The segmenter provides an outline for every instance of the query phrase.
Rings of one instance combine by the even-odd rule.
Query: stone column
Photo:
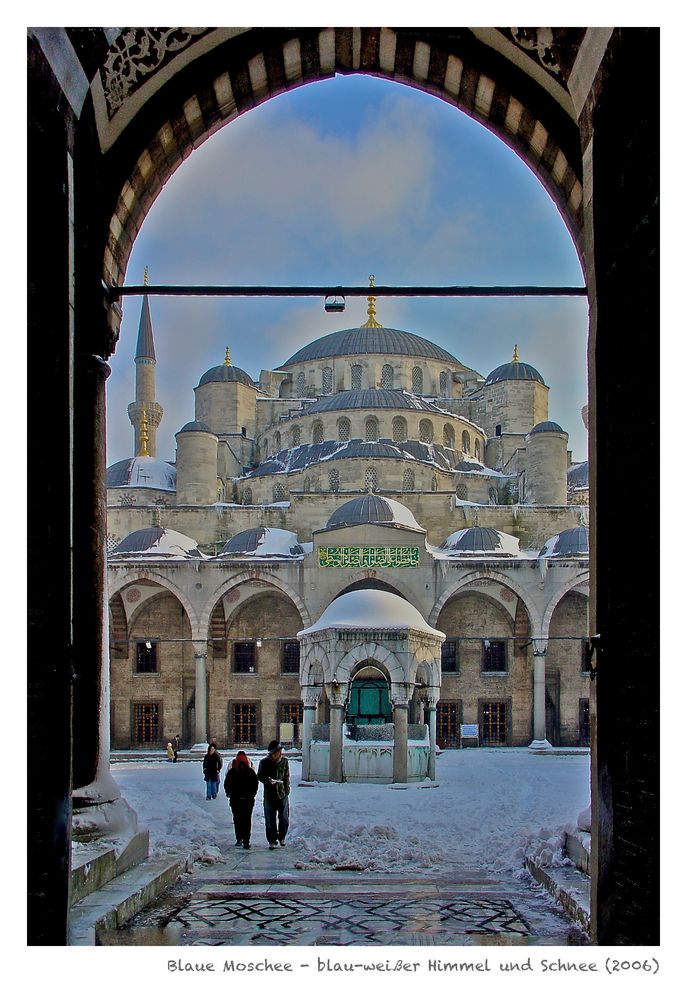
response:
[[[393,706],[394,738],[393,767],[393,781],[402,783],[407,781],[408,775],[407,757],[408,753],[408,701],[395,700]]]
[[[426,706],[426,720],[429,730],[429,757],[428,776],[431,780],[435,780],[436,770],[436,708],[439,695],[438,691],[428,691],[425,704]]]
[[[302,750],[302,779],[306,781],[311,780],[310,746],[317,705],[319,698],[319,689],[311,685],[301,687],[303,707]]]
[[[546,698],[545,675],[545,660],[547,648],[547,643],[545,639],[533,639],[534,664],[533,703],[533,739],[529,748],[542,750],[551,749],[551,745],[546,737]]]
[[[329,781],[343,783],[343,729],[345,705],[332,703],[330,705],[330,729],[329,752]]]
[[[206,669],[207,641],[194,641],[193,646],[195,662],[195,745],[207,744],[208,740],[207,719],[208,708],[207,695],[207,676]]]

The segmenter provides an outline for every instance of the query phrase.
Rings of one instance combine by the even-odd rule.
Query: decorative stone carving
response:
[[[561,76],[561,68],[553,52],[553,33],[551,28],[510,27],[512,39],[522,48],[535,53],[542,66],[554,75]]]

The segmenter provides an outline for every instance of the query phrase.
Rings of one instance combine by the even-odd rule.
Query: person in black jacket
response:
[[[277,842],[285,847],[285,840],[289,825],[289,804],[290,782],[289,766],[287,758],[283,756],[281,743],[277,740],[272,740],[268,746],[268,755],[262,759],[259,765],[257,777],[264,787],[264,796],[263,800],[266,835],[270,850],[277,849]]]
[[[236,838],[236,846],[242,846],[246,849],[250,849],[251,821],[258,785],[258,779],[248,757],[243,751],[239,751],[231,766],[227,771],[224,782],[224,789],[229,801],[233,816],[233,821]]]
[[[221,770],[223,765],[222,756],[217,752],[216,743],[210,743],[208,747],[208,751],[203,759],[203,771],[206,784],[206,799],[208,800],[217,798]]]

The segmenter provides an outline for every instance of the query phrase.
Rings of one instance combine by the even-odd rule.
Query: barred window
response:
[[[333,387],[333,371],[331,367],[325,367],[322,371],[322,394],[331,394]]]
[[[243,505],[249,505],[253,503],[252,489],[249,487],[243,488],[241,501]]]
[[[415,489],[415,477],[413,469],[405,469],[403,475],[403,491],[410,491]]]
[[[504,640],[487,640],[482,643],[482,672],[507,672],[506,645]]]
[[[301,441],[301,430],[299,426],[295,426],[292,430],[291,435],[292,447],[300,446]]]
[[[378,477],[377,470],[373,467],[368,467],[365,471],[365,488],[375,491],[378,489]]]
[[[479,439],[475,439],[474,451],[474,455],[477,460],[481,462],[481,447]]]
[[[495,487],[490,487],[488,491],[489,501],[491,505],[496,505],[498,502],[498,496],[497,491]]]
[[[392,426],[392,438],[394,442],[402,442],[407,440],[407,424],[405,418],[399,416],[393,417]]]
[[[454,639],[447,639],[442,643],[441,652],[441,669],[442,673],[458,671],[458,640]]]
[[[136,658],[135,673],[158,673],[158,645],[156,641],[148,640],[136,642]]]
[[[351,388],[354,390],[358,390],[362,389],[362,365],[351,365]]]
[[[434,430],[432,422],[426,419],[420,420],[419,429],[419,433],[420,441],[424,443],[432,443],[434,435]]]
[[[305,395],[305,385],[306,385],[304,372],[300,372],[297,376],[296,384],[297,394],[300,398]]]
[[[281,448],[281,434],[278,430],[274,436],[274,450],[276,454]]]
[[[507,702],[485,702],[481,704],[480,721],[480,742],[484,745],[503,745],[507,743],[508,733]]]
[[[436,476],[432,476],[431,485],[431,490],[435,493],[438,489],[438,483],[437,478]]]
[[[462,449],[465,454],[468,455],[470,454],[470,437],[468,432],[464,431],[462,434]]]
[[[368,417],[365,422],[365,440],[369,442],[377,441],[379,436],[379,427],[377,419],[374,417]]]
[[[347,417],[339,418],[337,425],[338,440],[344,442],[349,441],[351,436],[351,426],[350,421]]]
[[[385,364],[382,368],[381,377],[381,387],[384,389],[393,389],[393,366],[389,364]]]
[[[240,641],[233,644],[233,672],[238,673],[255,673],[257,665],[256,644],[254,641]]]
[[[286,500],[287,496],[285,486],[281,483],[276,483],[273,488],[273,502],[280,502]]]
[[[460,737],[461,702],[441,702],[437,705],[436,728],[437,744],[442,747],[458,746]]]
[[[281,669],[281,673],[287,673],[298,674],[300,666],[300,643],[296,640],[287,640],[282,642]]]
[[[440,390],[440,395],[445,398],[448,394],[448,373],[443,370],[440,374],[439,386]]]
[[[293,724],[293,740],[298,743],[300,736],[300,730],[303,720],[303,704],[299,702],[297,703],[282,703],[280,707],[279,716],[279,723]]]
[[[119,505],[123,507],[131,507],[135,505],[135,499],[133,495],[127,494],[122,494],[119,498]]]
[[[240,703],[232,705],[232,735],[234,744],[253,744],[257,742],[257,705],[253,703]]]
[[[443,432],[443,442],[444,446],[450,448],[454,448],[455,444],[455,433],[452,425],[448,423],[444,425]]]
[[[310,477],[306,476],[303,481],[303,491],[306,492],[310,492],[311,488],[311,484]]]
[[[330,492],[339,492],[340,481],[339,470],[331,470],[329,473],[329,488]]]
[[[579,700],[579,744],[582,746],[590,746],[590,707],[588,698],[583,698]]]
[[[133,714],[134,742],[138,744],[156,744],[159,739],[159,726],[160,716],[158,703],[135,703],[133,707]]]
[[[312,427],[312,444],[321,444],[324,439],[324,434],[323,425],[320,421],[316,421]]]
[[[456,496],[458,500],[468,501],[468,490],[466,485],[461,484],[456,487]]]
[[[422,368],[416,366],[412,370],[412,376],[411,380],[412,392],[420,394],[423,392],[424,380]]]

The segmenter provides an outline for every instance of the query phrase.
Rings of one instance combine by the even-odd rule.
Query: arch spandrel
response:
[[[110,579],[108,583],[108,602],[118,593],[137,582],[143,582],[155,584],[175,597],[183,607],[190,623],[193,638],[199,636],[198,625],[199,613],[190,602],[187,596],[175,583],[162,575],[144,567],[139,566],[122,574]]]
[[[548,636],[551,622],[554,613],[557,607],[566,595],[572,592],[578,593],[588,601],[590,597],[575,590],[580,584],[589,582],[589,570],[585,571],[561,586],[549,601],[545,610],[542,616],[541,635]]]
[[[199,614],[199,626],[200,634],[206,636],[209,628],[210,619],[215,606],[220,599],[229,591],[249,581],[257,581],[275,589],[294,604],[301,618],[303,629],[308,627],[313,623],[310,614],[301,596],[285,582],[262,569],[242,572],[231,578],[222,582],[205,601],[202,610]]]
[[[508,589],[520,599],[528,615],[531,628],[535,630],[542,618],[542,610],[538,608],[524,588],[504,574],[489,569],[474,572],[457,581],[439,595],[427,620],[430,625],[435,627],[441,611],[452,598],[459,595],[462,591],[470,590],[472,585],[481,580],[488,580],[499,584]],[[513,618],[515,612],[503,604],[503,609]]]

